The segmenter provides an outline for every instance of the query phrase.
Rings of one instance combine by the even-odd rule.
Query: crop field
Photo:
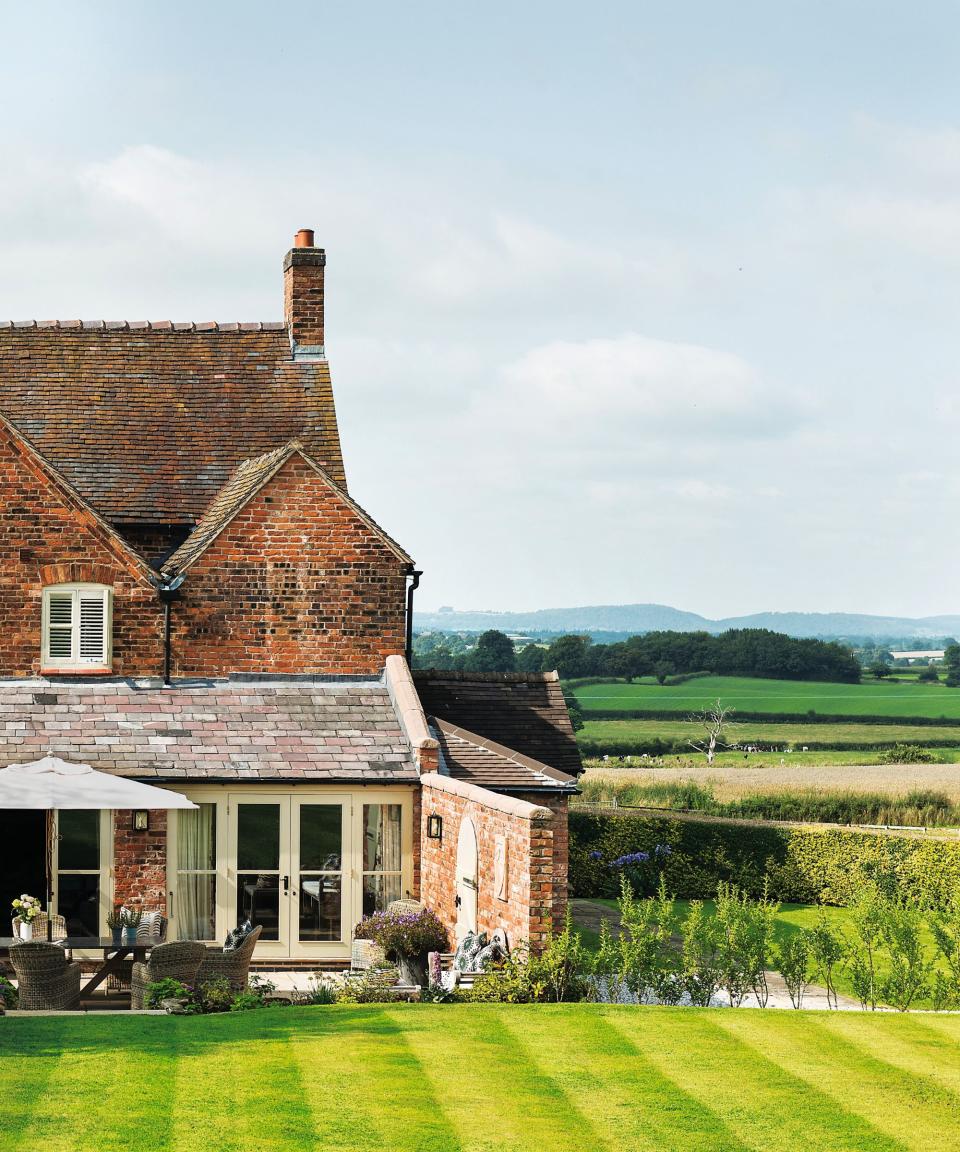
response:
[[[717,700],[742,712],[804,714],[813,711],[828,715],[854,717],[858,716],[921,717],[955,719],[960,723],[960,689],[950,689],[941,684],[921,684],[911,680],[898,683],[866,681],[860,684],[844,684],[711,676],[696,678],[674,686],[661,686],[650,680],[596,684],[576,687],[573,691],[585,715],[595,710],[634,710],[667,711],[687,714],[713,704]]]
[[[758,756],[745,767],[742,757],[738,762],[706,764],[705,760],[678,765],[658,767],[609,767],[590,761],[582,781],[608,781],[613,785],[635,784],[641,787],[693,783],[710,789],[719,801],[732,801],[753,795],[810,791],[828,793],[871,792],[900,797],[912,792],[933,790],[944,793],[953,803],[960,804],[960,767],[947,764],[917,765],[882,765],[862,766],[841,764],[817,765],[801,762],[798,754],[783,765]]]

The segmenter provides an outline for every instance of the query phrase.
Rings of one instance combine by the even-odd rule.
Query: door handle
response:
[[[460,896],[456,895],[454,903],[456,908],[460,908],[462,904],[462,900]]]
[[[283,889],[285,896],[289,891],[289,876],[284,874],[283,878]]]

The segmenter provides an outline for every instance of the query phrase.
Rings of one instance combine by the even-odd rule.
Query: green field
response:
[[[806,714],[812,710],[823,714],[854,717],[868,715],[960,719],[960,689],[949,689],[941,684],[895,683],[868,680],[858,685],[711,676],[697,678],[672,686],[661,686],[650,680],[631,683],[620,682],[588,685],[574,688],[574,693],[585,714],[593,710],[636,710],[669,711],[686,714],[708,706],[718,700],[742,712]]]
[[[277,1009],[199,1018],[91,1016],[0,1019],[0,1130],[4,1152],[171,1152],[356,1152],[527,1152],[544,1147],[554,1152],[898,1152],[960,1149],[960,1017],[639,1008],[588,1005],[343,1007]]]
[[[725,739],[741,744],[762,741],[799,748],[808,743],[829,743],[841,748],[846,746],[852,749],[868,744],[903,742],[903,743],[960,740],[960,726],[954,727],[844,723],[826,724],[809,724],[748,721],[737,721],[735,714]],[[666,720],[648,719],[592,720],[587,718],[579,735],[583,739],[598,741],[640,741],[658,738],[684,743],[704,736],[702,726],[686,719]],[[730,753],[735,758],[742,759],[743,753]],[[830,763],[839,762],[831,752]],[[960,749],[953,749],[955,759]]]

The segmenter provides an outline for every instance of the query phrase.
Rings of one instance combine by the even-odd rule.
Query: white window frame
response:
[[[42,603],[41,670],[46,671],[74,671],[87,672],[110,671],[112,666],[112,610],[113,590],[109,586],[91,583],[73,583],[46,586],[43,590]],[[104,609],[104,646],[102,655],[96,658],[80,658],[80,626],[81,622],[80,605],[82,599],[94,599],[98,597],[102,598]],[[70,594],[72,598],[71,635],[71,657],[53,657],[50,652],[50,603],[52,594]]]

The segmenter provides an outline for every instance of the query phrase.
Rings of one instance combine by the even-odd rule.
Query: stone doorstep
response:
[[[9,1009],[5,1012],[5,1016],[18,1017],[74,1017],[80,1014],[103,1016],[163,1016],[167,1014],[162,1010],[102,1009],[89,1009],[82,1006],[74,1009],[50,1010],[31,1010]]]

